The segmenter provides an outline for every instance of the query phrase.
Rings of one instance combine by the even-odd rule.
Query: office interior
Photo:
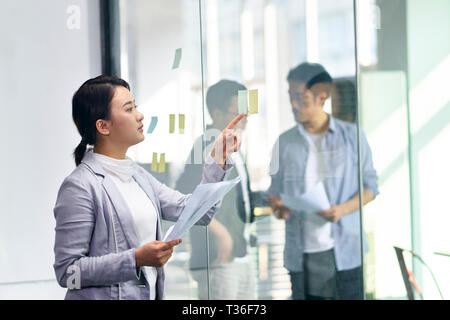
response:
[[[145,141],[128,149],[127,155],[165,184],[174,189],[194,143],[212,121],[205,100],[208,88],[222,79],[235,80],[258,92],[258,112],[248,116],[242,146],[252,191],[263,192],[270,186],[270,163],[274,145],[281,133],[295,126],[289,99],[287,76],[290,69],[305,61],[321,63],[333,77],[333,90],[323,107],[326,112],[363,130],[371,149],[378,180],[379,196],[359,210],[360,223],[354,228],[368,240],[361,244],[363,300],[450,299],[450,239],[448,229],[450,218],[447,206],[450,154],[450,91],[447,84],[450,71],[450,0],[92,0],[0,0],[0,90],[2,115],[0,129],[1,160],[0,299],[63,299],[66,291],[57,284],[53,268],[54,226],[53,208],[61,181],[75,169],[72,153],[81,139],[72,120],[71,97],[84,81],[101,74],[117,75],[129,82],[140,112],[144,114]],[[253,237],[247,255],[254,284],[251,297],[256,300],[290,300],[292,295],[289,273],[284,266],[285,222],[275,218],[269,206],[262,205],[254,209],[255,222],[246,224],[246,234]],[[190,266],[191,241],[187,233],[166,266],[165,296],[167,300],[196,299],[212,296],[211,261],[205,260],[206,267],[194,276]],[[155,153],[165,155],[166,167],[162,170],[152,168]],[[414,276],[405,280],[395,247],[402,248],[404,267]],[[362,184],[361,154],[357,154],[354,169]],[[206,247],[211,235],[208,227],[194,227],[204,234]],[[158,121],[150,133],[152,117]],[[163,226],[166,231],[173,223],[165,222]]]

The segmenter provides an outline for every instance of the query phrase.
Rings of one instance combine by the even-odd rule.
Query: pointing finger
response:
[[[245,115],[244,113],[237,115],[227,126],[226,129],[233,129],[236,125]]]

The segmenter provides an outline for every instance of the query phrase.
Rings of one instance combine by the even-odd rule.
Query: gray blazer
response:
[[[103,169],[101,165],[90,152],[86,152],[81,164],[64,180],[58,192],[54,213],[56,221],[54,250],[55,256],[54,270],[59,285],[68,289],[65,299],[149,299],[149,285],[141,269],[136,267],[135,250],[139,245],[131,213],[112,179]],[[156,239],[161,240],[163,236],[161,228],[161,219],[176,221],[184,208],[190,196],[182,194],[162,184],[143,168],[136,165],[133,177],[156,206],[158,210]],[[227,164],[224,170],[213,161],[208,161],[203,170],[202,183],[208,183],[222,181],[232,165]],[[162,267],[157,269],[156,299],[163,299],[164,285],[164,271]],[[221,203],[218,203],[205,214],[196,224],[207,226]]]

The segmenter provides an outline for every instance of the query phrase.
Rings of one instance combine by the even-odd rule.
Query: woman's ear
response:
[[[110,135],[110,125],[109,121],[107,121],[102,119],[98,119],[96,122],[96,128],[97,130],[101,135],[108,136]]]

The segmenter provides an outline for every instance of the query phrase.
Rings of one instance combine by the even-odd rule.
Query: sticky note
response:
[[[185,124],[185,115],[183,114],[179,114],[179,132],[180,134],[184,134]]]
[[[247,94],[247,90],[238,90],[238,111],[240,115],[242,113],[247,114],[248,112],[248,103]]]
[[[175,114],[169,114],[169,133],[174,133],[175,129]]]
[[[158,154],[154,152],[153,155],[151,169],[152,171],[157,172],[158,170],[158,160],[157,158]]]
[[[182,54],[182,50],[181,48],[177,48],[175,52],[175,56],[173,64],[172,69],[175,69],[179,67],[181,59]]]
[[[249,112],[250,114],[254,114],[258,113],[258,90],[256,89],[252,89],[254,90],[249,90]]]
[[[161,153],[160,156],[160,160],[158,170],[161,173],[166,172],[166,166],[165,157],[165,153]]]
[[[151,134],[154,130],[156,126],[158,121],[158,117],[154,116],[153,116],[150,123],[147,133],[150,133]]]

